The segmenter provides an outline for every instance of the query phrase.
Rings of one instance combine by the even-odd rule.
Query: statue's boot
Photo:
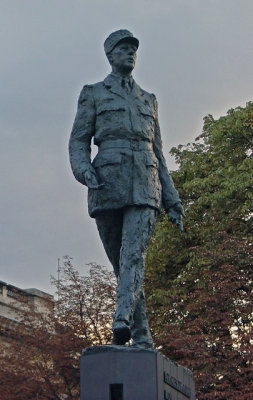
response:
[[[128,342],[131,338],[131,328],[133,325],[133,317],[138,300],[139,294],[139,289],[141,286],[142,282],[142,278],[143,270],[136,270],[135,266],[128,268],[126,272],[125,269],[123,275],[122,270],[118,280],[117,297],[117,305],[116,310],[114,315],[113,328],[113,343],[116,344],[123,345]],[[133,288],[132,282],[135,282],[135,288]],[[139,281],[141,281],[141,283],[139,286]]]
[[[117,298],[118,298],[116,310],[114,315],[113,324],[113,344],[119,345],[123,345],[128,342],[131,338],[131,331],[130,327],[132,326],[135,301],[135,296],[133,292],[123,285],[118,278]]]
[[[131,328],[131,332],[132,342],[131,346],[134,347],[148,349],[153,349],[153,342],[151,334],[149,328],[147,316],[146,311],[144,292],[142,291],[139,299],[136,306],[135,312],[133,318],[133,324]]]
[[[129,327],[125,321],[118,321],[114,323],[113,328],[113,344],[116,345],[123,345],[128,342],[131,338],[131,332]]]
[[[136,303],[136,306],[133,318],[130,318],[132,322],[129,327],[129,321],[125,320],[121,320],[115,319],[113,325],[113,344],[118,345],[123,345],[129,341],[132,337],[132,342],[131,346],[134,347],[148,349],[153,349],[153,342],[151,334],[149,328],[147,316],[146,311],[145,299],[143,290],[141,290],[140,296]],[[119,318],[123,317],[122,313],[118,314]],[[129,316],[129,313],[126,312],[125,316]],[[117,319],[117,310],[115,315]]]

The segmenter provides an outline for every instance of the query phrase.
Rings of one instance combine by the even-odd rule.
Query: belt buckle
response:
[[[139,142],[133,139],[130,139],[130,146],[131,150],[138,150],[138,148]]]

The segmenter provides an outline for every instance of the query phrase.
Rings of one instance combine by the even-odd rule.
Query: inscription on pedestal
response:
[[[191,388],[185,384],[184,384],[179,380],[165,371],[164,372],[164,382],[170,386],[186,396],[186,397],[190,399],[191,397]],[[166,398],[165,400],[170,400],[170,398]]]
[[[174,400],[171,394],[165,390],[164,391],[164,400]]]

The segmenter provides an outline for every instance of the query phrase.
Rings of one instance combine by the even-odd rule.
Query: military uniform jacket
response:
[[[94,139],[94,144],[98,146],[98,152],[92,163],[97,175],[98,182],[105,184],[99,189],[88,189],[88,204],[90,217],[96,217],[97,213],[105,210],[122,208],[133,205],[138,206],[150,206],[160,211],[162,204],[166,211],[180,201],[179,197],[168,172],[162,150],[162,145],[157,112],[157,102],[155,96],[144,91],[133,81],[132,89],[129,94],[121,87],[119,78],[113,74],[109,74],[103,82],[84,86],[79,97],[77,114],[74,122],[69,145],[70,159],[73,172],[77,180],[84,184],[84,173],[91,163],[91,140]]]

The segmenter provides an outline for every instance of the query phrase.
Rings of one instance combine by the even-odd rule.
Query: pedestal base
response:
[[[170,360],[155,350],[145,350],[123,346],[94,346],[84,350],[81,359],[81,400],[195,400],[195,389],[191,371]]]

